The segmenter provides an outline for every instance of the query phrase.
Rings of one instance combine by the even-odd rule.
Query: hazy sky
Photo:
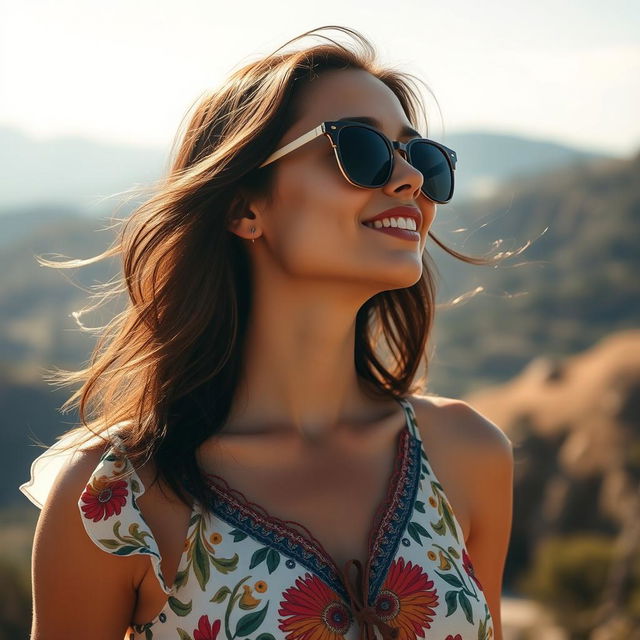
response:
[[[429,99],[430,135],[446,142],[446,132],[479,129],[519,134],[628,155],[640,147],[640,2],[636,0],[538,0],[534,2],[519,0],[390,0],[301,2],[292,0],[229,2],[197,0],[109,0],[0,0],[0,125],[16,126],[38,138],[77,134],[105,141],[168,147],[187,109],[201,92],[220,83],[229,71],[307,30],[330,23],[355,28],[373,41],[383,61],[420,76],[435,94],[442,111],[444,130],[434,100]]]

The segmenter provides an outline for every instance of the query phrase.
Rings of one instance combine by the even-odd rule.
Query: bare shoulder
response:
[[[509,458],[512,454],[512,443],[502,429],[463,400],[432,395],[413,395],[408,398],[415,411],[419,430],[424,439],[446,439],[448,445],[456,448],[454,453],[482,458],[486,460],[486,456]]]
[[[506,434],[495,424],[463,400],[433,396],[412,396],[410,400],[416,413],[416,420],[422,437],[432,443],[442,444],[438,451],[446,451],[447,465],[443,465],[444,477],[450,482],[449,487],[459,489],[464,497],[459,504],[466,505],[470,533],[465,539],[469,557],[473,562],[473,570],[482,585],[493,620],[496,640],[502,639],[500,602],[502,589],[502,578],[511,529],[513,496],[513,446]],[[457,471],[451,472],[449,467],[454,467]]]
[[[95,639],[122,637],[128,626],[136,599],[136,585],[145,567],[142,557],[117,558],[97,547],[87,534],[79,507],[79,500],[104,451],[104,446],[76,451],[56,477],[38,520],[34,537],[32,561],[33,592],[34,596],[32,638],[36,640],[47,637],[73,637],[85,631]],[[100,598],[86,599],[86,594],[96,592],[96,576],[99,576]],[[65,584],[64,595],[59,590],[59,584]],[[78,601],[84,603],[82,607],[77,606]]]
[[[58,507],[70,508],[75,506],[73,503],[74,497],[76,502],[84,489],[105,450],[104,446],[93,446],[93,447],[77,451],[68,460],[55,479],[46,504],[43,509],[43,515],[49,511],[53,503]]]

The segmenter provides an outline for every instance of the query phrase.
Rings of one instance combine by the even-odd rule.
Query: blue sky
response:
[[[523,2],[410,0],[354,2],[327,0],[321,2],[229,2],[138,0],[99,2],[92,0],[1,0],[0,5],[0,125],[17,126],[38,139],[74,134],[102,141],[168,147],[187,109],[204,90],[221,82],[229,71],[310,28],[336,23],[359,30],[374,43],[382,61],[420,76],[433,91],[442,111],[442,120],[433,99],[426,97],[431,119],[430,135],[446,141],[447,132],[478,129],[524,135],[627,156],[640,148],[640,4],[637,0],[610,0],[606,3],[584,0]]]

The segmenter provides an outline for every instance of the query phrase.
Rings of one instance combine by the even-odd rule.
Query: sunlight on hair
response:
[[[457,297],[446,306],[453,306],[458,305],[464,302],[466,302],[480,293],[485,291],[485,287],[481,286],[476,287],[476,288]]]

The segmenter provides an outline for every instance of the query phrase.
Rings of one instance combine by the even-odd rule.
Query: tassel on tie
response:
[[[363,576],[362,563],[356,559],[352,559],[345,562],[345,567],[342,574],[343,580],[349,594],[352,604],[354,617],[359,622],[361,630],[360,640],[376,640],[374,627],[378,628],[383,640],[395,640],[399,634],[399,629],[391,626],[377,616],[375,609],[369,606],[367,602],[368,596],[368,585]],[[358,572],[357,581],[355,589],[349,577],[350,570],[354,564]]]

